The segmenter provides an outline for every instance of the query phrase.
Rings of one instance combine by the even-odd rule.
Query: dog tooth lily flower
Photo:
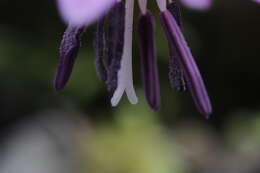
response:
[[[132,105],[138,102],[133,84],[132,59],[132,38],[135,0],[57,0],[61,14],[68,26],[61,41],[59,62],[54,83],[55,90],[59,90],[63,88],[71,75],[72,69],[80,47],[80,38],[85,28],[90,24],[96,21],[97,25],[94,46],[95,44],[96,56],[95,62],[97,72],[101,79],[105,81],[109,90],[114,92],[111,102],[112,106],[116,106],[125,92]],[[172,87],[179,91],[185,91],[187,88],[191,93],[199,112],[208,117],[212,110],[210,100],[199,71],[185,40],[181,30],[181,23],[180,10],[176,0],[156,0],[160,11],[161,22],[167,37],[169,47],[170,65],[169,79]],[[160,92],[155,41],[155,21],[151,13],[147,8],[147,0],[138,0],[138,4],[141,12],[137,29],[139,36],[139,40],[141,67],[142,76],[146,99],[150,107],[155,111],[159,109],[160,105]],[[198,1],[202,2],[204,0],[188,0],[192,2]]]

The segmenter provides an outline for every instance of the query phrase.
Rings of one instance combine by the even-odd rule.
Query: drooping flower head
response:
[[[59,90],[63,88],[67,82],[71,73],[80,45],[80,37],[86,27],[95,21],[97,22],[96,34],[94,44],[96,52],[96,58],[95,60],[97,72],[101,79],[106,83],[109,90],[114,92],[111,102],[112,106],[116,106],[125,92],[129,100],[132,104],[136,104],[138,101],[134,88],[133,82],[132,61],[132,41],[134,10],[135,0],[58,0],[58,5],[64,19],[68,26],[61,43],[59,62],[54,83],[55,89]],[[168,41],[169,48],[170,66],[169,79],[172,87],[179,91],[189,90],[200,113],[208,117],[212,110],[211,104],[203,81],[197,66],[182,33],[180,9],[176,0],[156,0],[160,11],[160,19]],[[160,89],[157,62],[155,34],[155,21],[152,14],[147,8],[147,0],[138,0],[141,13],[139,19],[137,30],[139,37],[140,56],[143,85],[147,102],[152,109],[156,111],[160,106]],[[189,0],[189,3],[194,2],[203,3],[210,0]],[[182,0],[183,3],[188,3],[188,0]]]

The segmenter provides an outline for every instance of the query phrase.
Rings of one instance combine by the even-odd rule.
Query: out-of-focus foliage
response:
[[[259,148],[260,144],[260,113],[258,112],[252,113],[254,112],[248,112],[244,111],[236,114],[236,119],[231,119],[234,120],[227,124],[228,133],[229,132],[227,137],[229,144],[233,147],[238,151],[244,153],[242,154],[251,155],[255,155],[260,156]],[[249,118],[253,116],[256,116],[252,118]]]
[[[95,133],[86,139],[83,150],[86,155],[86,172],[99,173],[118,173],[122,172],[133,173],[141,173],[145,172],[156,173],[183,173],[185,168],[183,160],[176,144],[172,141],[170,136],[167,136],[165,129],[159,126],[157,121],[154,116],[152,116],[141,114],[128,114],[124,115],[118,116],[113,124],[106,123],[99,127]]]

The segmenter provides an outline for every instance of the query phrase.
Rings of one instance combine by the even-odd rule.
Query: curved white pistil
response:
[[[156,0],[159,8],[161,12],[162,11],[166,11],[167,7],[167,0]]]
[[[129,101],[133,104],[137,104],[138,100],[136,96],[136,95],[133,84],[132,63],[132,40],[133,24],[134,4],[134,0],[127,0],[126,3],[126,9],[125,24],[124,43],[124,47],[123,54],[121,62],[121,67],[118,73],[118,80],[117,89],[116,89],[112,98],[111,101],[112,106],[117,106],[117,105],[122,97],[122,96],[125,90]]]
[[[147,0],[138,0],[140,9],[142,14],[146,14],[147,8]]]

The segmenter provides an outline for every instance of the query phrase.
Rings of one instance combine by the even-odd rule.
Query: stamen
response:
[[[121,62],[123,54],[124,43],[125,25],[125,20],[126,14],[125,3],[126,2],[122,1],[121,2],[117,2],[117,3],[111,11],[109,15],[109,22],[107,38],[108,58],[107,63],[108,69],[108,73],[107,80],[106,82],[109,90],[114,90],[117,88],[118,80],[118,73],[121,67]]]
[[[183,35],[176,21],[169,11],[165,11],[161,13],[161,21],[163,25],[163,27],[166,33],[168,41],[172,44],[174,43],[181,56],[181,57],[180,61],[182,66],[185,73],[185,77],[187,80],[189,89],[191,93],[199,112],[207,117],[211,114],[212,110],[212,108],[209,97],[206,90],[205,86],[199,71],[190,51],[189,47],[188,47]]]
[[[69,25],[66,30],[63,36],[63,38],[60,45],[59,54],[59,63],[58,63],[56,75],[54,81],[54,87],[56,91],[63,89],[69,79],[79,50],[81,43],[80,39],[82,34],[84,30],[84,27],[76,27]]]
[[[156,0],[158,6],[161,12],[165,11],[167,8],[166,9],[167,5],[167,0]]]
[[[186,91],[186,83],[184,75],[184,72],[181,66],[180,60],[181,56],[176,47],[175,43],[170,42],[168,43],[169,45],[170,58],[169,69],[170,69],[169,76],[170,83],[172,88],[175,88],[176,90],[181,92]],[[167,6],[167,8],[171,13],[175,19],[181,30],[182,27],[181,22],[181,14],[179,5],[178,5],[176,0],[172,0]]]
[[[155,111],[159,109],[160,105],[160,94],[159,77],[158,73],[157,60],[155,48],[155,41],[154,37],[155,31],[155,26],[154,19],[151,14],[148,12],[146,14],[141,16],[139,20],[138,30],[140,41],[141,63],[141,65],[142,77],[145,90],[146,99],[151,108]]]
[[[95,38],[94,45],[96,52],[96,61],[95,59],[96,69],[97,73],[102,80],[105,81],[107,80],[107,68],[104,62],[105,61],[106,49],[105,33],[104,30],[105,17],[104,17],[98,21],[97,24],[96,34]]]
[[[126,10],[125,23],[124,44],[123,55],[121,63],[121,67],[118,73],[118,84],[111,101],[112,106],[116,106],[119,102],[125,90],[129,100],[132,104],[137,104],[138,101],[135,93],[133,85],[132,68],[132,40],[133,22],[134,4],[134,0],[127,0],[126,3]]]
[[[146,14],[147,8],[147,0],[138,0],[139,4],[139,8],[140,8],[142,14]]]
[[[182,92],[186,91],[186,82],[184,72],[180,62],[181,56],[177,49],[175,44],[170,42],[168,43],[169,47],[170,57],[169,70],[170,70],[169,74],[169,78],[171,86],[171,87],[176,89],[177,91]]]
[[[181,18],[181,10],[179,5],[177,1],[178,0],[170,0],[170,1],[167,6],[167,8],[171,13],[175,19],[180,28],[182,27]]]

